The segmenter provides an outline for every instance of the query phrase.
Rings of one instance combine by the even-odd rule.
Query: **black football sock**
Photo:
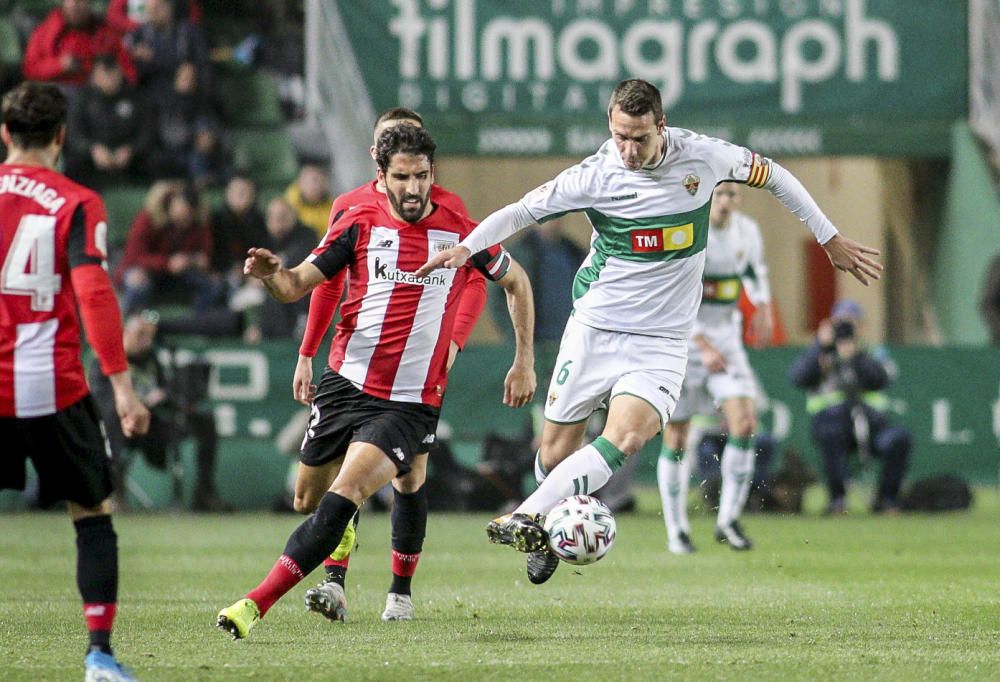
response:
[[[89,650],[97,649],[111,655],[110,638],[117,607],[118,567],[117,539],[109,514],[80,519],[74,522],[77,545],[77,585],[83,601],[84,613],[89,633]]]
[[[416,570],[426,533],[427,513],[427,502],[424,486],[417,491],[408,495],[394,490],[394,502],[391,514],[392,532],[392,567],[393,577],[389,592],[410,595],[412,577]]]

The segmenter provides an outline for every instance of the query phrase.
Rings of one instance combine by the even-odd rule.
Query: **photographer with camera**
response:
[[[91,390],[101,413],[105,418],[117,491],[124,495],[128,463],[123,455],[125,447],[139,450],[149,465],[162,471],[174,465],[181,442],[190,437],[196,441],[197,478],[191,506],[192,511],[211,512],[232,511],[216,493],[214,477],[218,438],[213,413],[198,407],[207,386],[206,372],[188,371],[189,367],[164,367],[157,356],[155,342],[158,320],[157,313],[148,311],[128,316],[124,324],[123,343],[136,392],[152,415],[149,431],[140,437],[126,438],[117,423],[107,418],[114,414],[114,402],[110,382],[101,373],[96,361],[91,364],[88,378]],[[190,369],[199,370],[205,366],[194,364]]]
[[[912,448],[912,438],[908,430],[891,422],[888,413],[889,401],[882,391],[891,383],[890,362],[883,352],[872,353],[862,347],[857,336],[857,327],[862,315],[861,306],[852,300],[840,300],[833,307],[830,318],[819,324],[815,343],[794,362],[790,370],[790,381],[808,392],[807,411],[812,417],[811,434],[821,452],[830,499],[827,513],[840,514],[846,512],[845,499],[851,453],[857,453],[861,465],[871,458],[879,459],[883,466],[872,505],[872,512],[895,512],[898,508],[897,498]]]

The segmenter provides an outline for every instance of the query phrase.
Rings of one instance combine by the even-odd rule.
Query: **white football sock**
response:
[[[544,481],[548,474],[541,461],[540,452],[540,448],[536,453],[534,461],[534,473],[536,484],[540,485]]]
[[[745,505],[749,492],[754,470],[754,451],[752,438],[742,439],[735,439],[731,436],[727,441],[722,457],[721,468],[722,480],[717,525],[721,527],[738,520]],[[749,447],[740,447],[733,440],[749,441]]]
[[[657,464],[657,480],[660,494],[664,520],[668,536],[668,540],[676,538],[681,531],[690,534],[690,528],[687,513],[687,499],[690,475],[689,470],[689,458],[685,456],[679,461],[674,460],[672,454],[665,448],[659,456]]]
[[[514,511],[531,515],[546,513],[562,499],[576,494],[591,494],[602,487],[624,460],[624,455],[603,437],[599,438],[577,451],[553,468],[537,490],[533,493]],[[602,455],[602,449],[608,452]]]

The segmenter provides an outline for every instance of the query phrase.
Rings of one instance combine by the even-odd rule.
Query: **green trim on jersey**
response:
[[[647,262],[652,261],[666,261],[679,258],[688,258],[706,249],[708,237],[711,199],[699,208],[683,213],[642,218],[626,218],[607,216],[592,208],[584,210],[598,236],[592,247],[599,253],[627,260]],[[689,224],[692,233],[690,243],[680,248],[674,248],[659,241],[653,242],[646,248],[635,243],[636,233],[646,233],[661,230],[666,232],[672,228],[686,228]]]
[[[536,223],[540,225],[546,222],[553,220],[559,219],[575,211],[562,211],[541,217],[536,220]]]
[[[595,251],[590,263],[580,268],[575,275],[572,290],[572,297],[574,301],[580,298],[586,294],[592,284],[598,280],[601,272],[605,266],[608,258],[607,254],[599,251]]]
[[[737,303],[742,287],[742,281],[739,275],[703,275],[703,287],[702,304],[729,305]]]

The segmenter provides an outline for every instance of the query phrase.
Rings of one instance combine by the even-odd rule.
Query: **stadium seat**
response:
[[[268,130],[242,129],[231,132],[234,151],[234,162],[237,169],[247,174],[256,181],[259,186],[287,185],[294,179],[298,171],[298,166],[295,152],[287,133],[281,130]]]
[[[14,69],[18,69],[21,63],[22,55],[19,37],[15,25],[6,17],[0,16],[0,72],[5,72]]]
[[[20,10],[31,16],[35,16],[40,18],[45,16],[53,9],[60,5],[60,0],[18,0],[17,5]],[[93,8],[95,12],[103,11],[93,6]]]
[[[231,67],[220,70],[217,82],[224,118],[227,123],[238,126],[279,126],[282,122],[282,114],[276,87],[269,77],[261,73],[245,69]]]
[[[101,193],[104,199],[108,215],[108,239],[109,247],[113,250],[124,245],[130,227],[136,215],[142,207],[148,188],[144,186],[121,186],[105,190]]]

